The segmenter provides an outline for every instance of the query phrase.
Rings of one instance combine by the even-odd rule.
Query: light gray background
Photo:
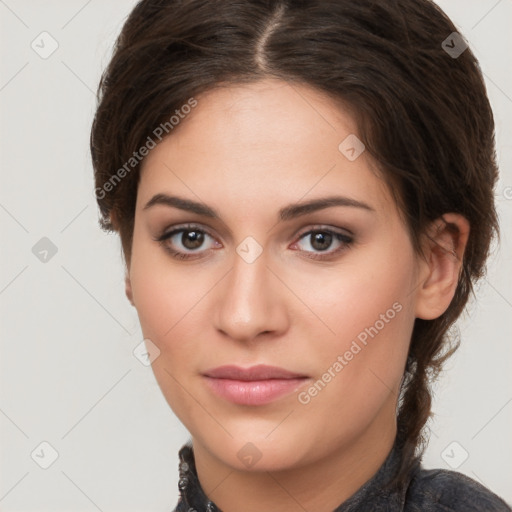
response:
[[[81,0],[55,1],[0,0],[1,46],[0,87],[1,122],[0,129],[1,171],[0,205],[1,239],[0,282],[1,317],[0,416],[0,511],[171,511],[177,500],[177,451],[189,437],[166,403],[149,367],[143,366],[131,353],[142,340],[137,314],[125,297],[119,238],[100,231],[87,141],[95,105],[94,91],[124,19],[136,2],[132,0]],[[512,502],[512,391],[510,383],[512,325],[511,236],[512,215],[511,134],[512,116],[511,38],[512,0],[443,0],[439,2],[467,38],[484,71],[497,125],[497,148],[502,173],[496,194],[503,230],[502,242],[478,291],[478,301],[459,324],[464,344],[447,366],[448,371],[436,387],[431,440],[424,462],[427,467],[455,467]],[[48,31],[60,47],[44,60],[30,46],[42,31]],[[59,251],[44,264],[31,251],[42,237],[48,237]],[[35,461],[49,460],[50,450],[39,444],[46,440],[58,453],[57,461],[44,470]]]

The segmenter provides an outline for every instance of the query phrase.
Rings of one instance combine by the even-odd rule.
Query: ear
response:
[[[465,249],[467,244],[470,228],[469,223],[466,218],[459,214],[450,213],[444,215],[431,224],[423,240],[423,250],[424,256],[419,259],[419,285],[416,291],[416,317],[427,320],[435,319],[444,313],[451,303],[457,287]]]
[[[117,232],[119,229],[119,225],[117,215],[115,210],[113,209],[110,211],[109,218],[111,224]]]
[[[131,285],[131,281],[128,272],[128,270],[125,275],[125,293],[128,299],[133,306],[135,306],[133,299],[133,295]]]
[[[125,276],[125,292],[126,296],[132,305],[135,306],[133,299],[133,295],[131,286],[131,282],[128,269],[126,269]],[[119,225],[117,215],[115,210],[111,210],[110,215],[110,221],[117,232],[119,229]],[[129,267],[129,262],[128,265]]]

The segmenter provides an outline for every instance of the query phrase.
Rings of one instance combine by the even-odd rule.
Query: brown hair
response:
[[[416,249],[430,222],[449,212],[460,213],[469,220],[471,229],[455,296],[445,313],[433,320],[416,319],[399,402],[398,429],[404,452],[403,463],[395,482],[403,477],[425,448],[424,427],[431,413],[430,382],[437,376],[443,362],[459,345],[449,341],[449,329],[466,305],[474,281],[483,275],[491,241],[498,230],[493,191],[497,176],[493,117],[479,65],[469,47],[458,56],[448,53],[442,42],[448,39],[450,48],[464,40],[452,38],[457,29],[439,7],[429,0],[142,0],[135,6],[118,37],[111,60],[102,77],[98,91],[99,103],[93,125],[90,143],[102,229],[119,232],[126,261],[129,267],[140,164],[127,169],[126,164],[156,129],[193,97],[216,86],[256,81],[266,76],[306,84],[350,105],[357,114],[361,139],[391,184],[398,184],[396,195]],[[116,225],[111,224],[111,212],[116,216]]]

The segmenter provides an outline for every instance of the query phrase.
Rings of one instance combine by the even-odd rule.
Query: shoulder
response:
[[[420,511],[459,512],[512,512],[512,508],[503,500],[491,491],[473,479],[459,472],[440,469],[432,469],[428,470],[420,467],[411,481],[407,493],[405,510],[412,512]]]

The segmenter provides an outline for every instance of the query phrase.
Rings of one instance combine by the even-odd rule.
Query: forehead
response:
[[[387,208],[390,200],[389,192],[370,157],[364,150],[356,160],[347,158],[347,143],[357,143],[357,125],[348,108],[309,86],[269,79],[249,84],[218,87],[196,97],[197,106],[183,118],[173,132],[148,154],[143,163],[138,194],[141,203],[150,199],[151,195],[178,189],[189,197],[191,193],[211,204],[233,194],[255,208],[263,206],[262,199],[270,196],[279,203],[336,193],[373,200],[376,208]]]

